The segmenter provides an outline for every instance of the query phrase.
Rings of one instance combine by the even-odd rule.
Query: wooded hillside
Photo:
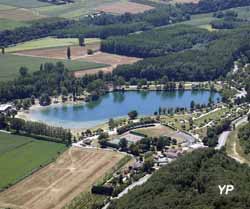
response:
[[[156,172],[147,183],[140,187],[136,188],[110,206],[109,209],[192,209],[244,209],[250,207],[250,168],[246,165],[241,165],[221,152],[210,149],[198,150],[185,156],[180,158],[174,162]],[[234,184],[235,190],[227,195],[220,195],[220,191],[217,185],[224,185],[227,184]]]

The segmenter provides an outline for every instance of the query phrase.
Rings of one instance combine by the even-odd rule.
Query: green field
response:
[[[46,38],[38,39],[18,44],[18,45],[7,48],[6,47],[6,52],[14,52],[27,50],[40,49],[58,47],[69,46],[78,45],[79,43],[77,38],[58,38],[48,37]],[[100,39],[94,38],[88,38],[86,39],[85,40],[85,44],[99,43],[100,41]]]
[[[29,26],[29,24],[25,22],[12,20],[2,19],[0,19],[0,31],[3,30],[10,30],[14,29],[18,27]]]
[[[9,185],[14,183],[27,175],[31,172],[40,167],[40,165],[45,165],[50,162],[57,157],[59,152],[61,153],[66,149],[66,145],[56,143],[37,140],[32,138],[4,133],[0,133],[0,188],[3,188]]]
[[[39,12],[40,14],[45,15],[51,17],[57,17],[72,18],[76,18],[82,16],[83,16],[92,12],[95,11],[95,7],[96,8],[107,3],[118,2],[125,2],[128,0],[93,0],[89,1],[85,0],[75,0],[75,3],[71,4],[63,5],[52,5],[44,7],[36,8],[35,10]]]
[[[0,81],[4,81],[11,80],[16,77],[18,76],[20,67],[22,66],[26,66],[29,70],[30,74],[32,72],[38,71],[41,64],[43,64],[47,62],[52,63],[62,62],[70,71],[83,70],[105,67],[108,66],[104,64],[94,63],[82,61],[72,60],[74,61],[68,60],[62,60],[43,58],[32,57],[26,56],[22,56],[7,54],[3,55],[0,55],[0,64],[1,62],[0,71]]]
[[[2,4],[16,7],[25,8],[31,8],[45,6],[50,4],[46,3],[36,0],[0,0],[0,4]]]
[[[211,30],[213,30],[210,24],[210,23],[218,18],[216,18],[213,17],[213,13],[209,13],[205,14],[193,15],[191,18],[191,20],[183,22],[184,23],[190,25],[195,26],[206,29]],[[234,11],[238,13],[238,17],[243,19],[247,19],[250,20],[250,7],[248,6],[246,7],[240,7],[227,10],[224,11]],[[179,23],[178,23],[176,24],[181,24]]]

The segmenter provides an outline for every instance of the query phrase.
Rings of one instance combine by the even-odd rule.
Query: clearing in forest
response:
[[[70,202],[71,200],[82,192],[88,191],[93,184],[113,168],[113,167],[125,156],[117,152],[98,149],[71,148],[63,153],[55,162],[40,170],[24,180],[0,194],[0,207],[10,207],[14,209],[18,208],[27,209],[61,209],[66,204]]]

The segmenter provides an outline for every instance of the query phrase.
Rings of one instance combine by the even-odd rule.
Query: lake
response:
[[[146,91],[144,92],[140,91],[114,92],[106,94],[96,101],[91,102],[84,104],[79,104],[75,105],[71,104],[54,104],[49,106],[31,110],[30,113],[30,117],[34,120],[45,122],[52,125],[61,126],[65,128],[90,128],[107,121],[111,118],[116,118],[126,116],[132,110],[137,110],[140,115],[151,115],[161,107],[171,108],[182,107],[189,108],[192,100],[197,104],[208,104],[210,96],[215,103],[222,98],[219,93],[207,91],[196,91],[186,90],[184,91],[176,91],[172,92],[162,91]]]

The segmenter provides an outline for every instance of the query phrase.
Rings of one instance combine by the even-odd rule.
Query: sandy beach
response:
[[[61,101],[59,102],[58,100],[52,99],[52,104],[48,106],[42,106],[40,105],[38,100],[35,101],[35,104],[30,107],[29,110],[19,110],[16,116],[14,117],[19,118],[28,121],[32,121],[45,123],[49,125],[62,127],[65,128],[65,127],[65,126],[58,124],[54,124],[47,121],[37,119],[32,113],[32,111],[37,111],[48,108],[49,107],[59,107],[63,105],[72,105],[85,104],[85,102],[81,101],[74,102],[72,101],[63,102]],[[72,123],[72,126],[68,121],[67,124],[73,127],[67,127],[66,128],[70,129],[73,135],[78,136],[76,135],[80,134],[88,129],[95,130],[99,128],[104,129],[108,129],[108,123],[104,121],[96,121],[92,122],[77,122]],[[77,126],[79,127],[74,127],[75,125],[75,123],[77,123]],[[63,120],[60,124],[64,124]],[[56,103],[53,102],[57,101],[56,102]]]

